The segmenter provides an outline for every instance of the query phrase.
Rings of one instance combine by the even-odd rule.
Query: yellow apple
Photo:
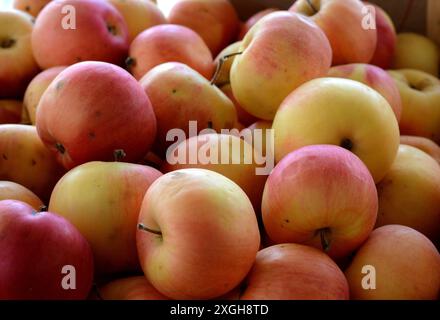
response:
[[[440,146],[433,141],[427,138],[414,136],[404,136],[404,135],[400,137],[400,143],[405,145],[409,145],[417,148],[425,152],[435,159],[440,165]]]

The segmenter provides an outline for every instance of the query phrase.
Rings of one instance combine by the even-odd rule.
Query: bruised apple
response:
[[[32,207],[36,210],[40,210],[43,206],[43,202],[39,199],[40,198],[31,191],[25,187],[13,182],[9,181],[0,181],[0,200],[17,200],[26,203]]]
[[[101,300],[168,300],[168,298],[163,295],[156,290],[148,281],[144,276],[133,276],[131,277],[114,280],[104,285],[98,289]]]
[[[103,161],[110,161],[114,159],[116,154],[122,155],[127,162],[136,162],[143,158],[150,148],[155,138],[156,130],[156,119],[149,99],[137,81],[125,70],[117,66],[102,62],[90,62],[79,63],[69,67],[60,73],[52,82],[43,95],[37,108],[36,123],[39,136],[48,148],[54,152],[58,161],[65,167],[69,169],[86,162],[98,160]]]

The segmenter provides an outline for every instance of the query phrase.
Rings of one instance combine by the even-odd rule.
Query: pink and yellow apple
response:
[[[254,263],[260,242],[260,238],[256,216],[251,203],[240,187],[227,178],[215,172],[202,169],[183,169],[166,174],[157,180],[148,190],[143,201],[139,217],[139,228],[137,232],[137,244],[139,256],[143,271],[154,287],[164,295],[174,299],[209,299],[218,297],[229,292],[241,283]]]
[[[406,145],[412,146],[417,148],[425,152],[431,156],[433,158],[440,164],[440,146],[433,141],[427,138],[414,136],[406,136],[404,135],[400,137],[400,143]]]
[[[235,57],[230,74],[231,84],[234,95],[240,105],[249,113],[261,119],[272,120],[278,108],[284,99],[296,88],[305,82],[326,75],[330,67],[332,54],[330,45],[325,35],[318,26],[309,19],[300,15],[287,12],[275,12],[266,16],[253,26],[243,40],[239,50],[242,54]]]
[[[144,276],[134,276],[130,277],[114,280],[106,284],[99,288],[99,295],[102,300],[168,300],[168,298],[163,295],[156,290],[148,281]]]
[[[412,300],[419,299],[426,300],[430,299],[435,300],[439,298],[440,278],[440,254],[430,240],[417,231],[408,227],[397,225],[387,225],[373,231],[368,239],[355,255],[352,262],[345,272],[350,288],[351,299],[372,300]],[[374,290],[370,287],[374,285]]]
[[[223,93],[232,101],[235,107],[237,115],[237,119],[240,124],[244,126],[248,126],[258,121],[258,118],[250,114],[241,107],[241,106],[235,98],[230,84],[226,84],[220,88]]]
[[[14,0],[13,5],[14,8],[25,12],[35,17],[37,17],[39,13],[48,3],[52,1],[53,0]]]
[[[238,39],[241,40],[245,37],[249,30],[260,20],[264,17],[271,13],[278,11],[278,9],[274,8],[269,8],[263,10],[256,13],[252,16],[241,26],[239,34]]]
[[[36,210],[40,210],[43,206],[43,202],[39,199],[40,198],[31,191],[25,187],[19,184],[9,181],[0,181],[0,200],[14,200],[21,201],[29,205]]]
[[[0,100],[0,124],[17,124],[21,122],[23,109],[23,104],[21,101],[17,100]]]

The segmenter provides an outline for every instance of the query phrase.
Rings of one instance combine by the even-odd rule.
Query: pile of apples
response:
[[[266,9],[242,23],[229,0],[179,0],[166,17],[151,0],[15,0],[15,10],[0,11],[0,241],[0,299],[439,299],[440,287],[440,121],[439,51],[435,43],[423,36],[409,33],[397,34],[392,21],[381,8],[356,0],[296,0],[289,10]],[[177,128],[189,135],[189,121],[197,121],[198,130],[211,129],[217,133],[192,136],[172,150],[213,150],[222,144],[242,146],[242,156],[225,165],[196,161],[180,164],[167,162],[166,153],[173,144],[167,133]],[[235,135],[221,133],[221,129],[247,129],[273,130],[273,157],[276,165],[268,176],[255,173],[261,164],[243,160],[261,150]]]

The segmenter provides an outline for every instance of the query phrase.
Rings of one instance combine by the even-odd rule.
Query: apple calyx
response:
[[[144,231],[157,235],[162,236],[162,232],[160,231],[154,230],[147,227],[141,223],[138,224],[138,229]]]
[[[59,153],[60,152],[62,154],[63,154],[67,151],[66,150],[62,143],[57,142],[55,145],[55,147]]]
[[[220,58],[216,68],[216,70],[212,79],[211,80],[211,85],[215,85],[216,84],[221,71],[223,66],[226,61],[232,57],[243,54],[243,52],[235,52],[237,53],[232,53],[224,56]]]
[[[353,141],[352,143],[351,139],[345,138],[341,140],[340,146],[345,149],[349,151],[352,151],[353,149]]]
[[[126,68],[129,70],[136,65],[136,59],[132,57],[128,57],[125,61]]]
[[[119,162],[125,158],[126,156],[126,154],[124,150],[122,149],[116,149],[113,154],[115,162]]]
[[[316,7],[312,4],[311,0],[306,0],[307,3],[313,11],[313,15],[317,13],[318,13],[318,11]]]
[[[117,34],[117,30],[116,26],[109,24],[107,24],[107,28],[108,32],[112,34],[114,36],[118,35]]]
[[[9,38],[7,39],[3,39],[0,43],[0,48],[4,49],[8,49],[14,46],[16,42],[16,40]]]
[[[39,207],[39,211],[37,212],[46,212],[48,209],[49,208],[45,205],[43,205]]]
[[[330,249],[331,245],[331,241],[330,237],[331,233],[331,229],[329,228],[323,228],[318,230],[317,229],[317,234],[319,233],[320,238],[321,242],[322,250],[323,248],[324,252],[328,252]]]

